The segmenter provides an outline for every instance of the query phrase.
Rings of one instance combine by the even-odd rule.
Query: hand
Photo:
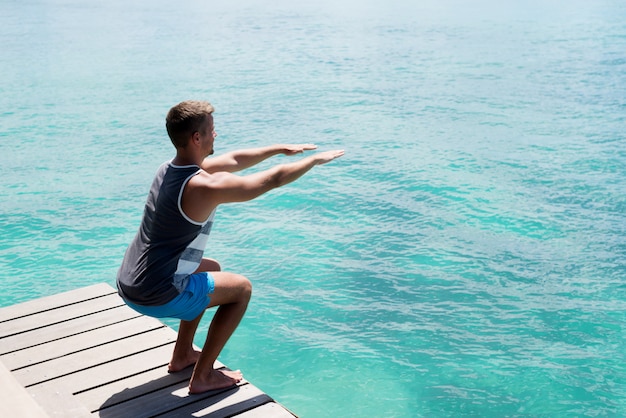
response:
[[[317,165],[319,165],[327,163],[331,161],[344,155],[344,150],[333,150],[329,151],[321,152],[313,156],[316,160]]]
[[[306,150],[312,150],[317,148],[318,147],[314,144],[287,144],[282,146],[284,149],[283,154],[288,155],[293,155],[304,152]]]

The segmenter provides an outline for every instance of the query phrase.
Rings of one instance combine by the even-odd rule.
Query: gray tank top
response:
[[[187,166],[175,166],[170,161],[163,164],[158,170],[148,195],[140,228],[127,250],[117,276],[117,285],[119,293],[123,298],[135,304],[153,306],[163,305],[177,297],[186,287],[189,275],[195,272],[201,261],[213,221],[215,211],[202,223],[196,222],[185,215],[181,206],[182,192],[189,179],[201,172],[201,168],[195,165]]]

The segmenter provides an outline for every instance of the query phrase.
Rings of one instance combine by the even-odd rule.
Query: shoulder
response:
[[[188,195],[194,195],[203,200],[216,203],[223,203],[224,199],[229,200],[228,195],[234,191],[244,188],[245,183],[240,176],[227,172],[221,172],[211,173],[201,170],[198,174],[193,176],[188,182],[186,187],[184,193]]]
[[[234,174],[227,172],[220,172],[210,173],[204,170],[201,170],[190,179],[188,183],[192,188],[205,189],[218,189],[230,183],[237,181],[240,177]]]
[[[182,192],[181,207],[184,213],[191,219],[197,222],[204,222],[210,214],[221,202],[219,197],[220,193],[217,193],[214,185],[216,181],[215,176],[204,171],[200,170],[197,174],[193,175],[186,183]]]
[[[201,171],[189,181],[184,193],[189,196],[193,196],[195,201],[202,201],[211,206],[216,206],[222,203],[237,202],[250,200],[267,191],[268,187],[263,180],[266,176],[258,173],[245,176],[241,176],[228,172],[207,173],[206,171]]]

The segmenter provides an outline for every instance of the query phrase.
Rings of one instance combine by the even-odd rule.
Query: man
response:
[[[248,168],[277,154],[292,155],[317,148],[313,144],[281,145],[235,151],[217,157],[205,158],[214,153],[215,130],[211,103],[200,101],[185,101],[171,108],[166,117],[167,132],[176,149],[176,156],[159,168],[150,190],[139,231],[126,251],[117,279],[118,292],[130,307],[145,315],[156,317],[173,317],[181,320],[176,343],[168,368],[171,373],[195,365],[189,385],[189,393],[198,393],[231,386],[242,380],[241,371],[215,370],[214,362],[243,317],[250,299],[252,287],[250,282],[245,276],[221,271],[218,261],[202,257],[217,206],[224,203],[248,201],[297,179],[315,166],[329,162],[343,155],[343,150],[320,152],[294,162],[277,165],[267,170],[244,176],[239,176],[231,173]],[[206,308],[219,306],[210,325],[202,352],[193,350],[193,338]]]

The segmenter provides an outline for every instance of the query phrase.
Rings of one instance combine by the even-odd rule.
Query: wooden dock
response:
[[[99,284],[27,302],[0,309],[0,385],[3,399],[0,403],[0,417],[133,417],[192,417],[291,418],[295,416],[256,387],[244,380],[237,387],[209,392],[199,395],[189,395],[187,389],[191,368],[178,373],[168,374],[167,366],[176,338],[176,332],[159,321],[139,314],[127,307],[111,286]],[[215,367],[226,367],[220,363]]]

